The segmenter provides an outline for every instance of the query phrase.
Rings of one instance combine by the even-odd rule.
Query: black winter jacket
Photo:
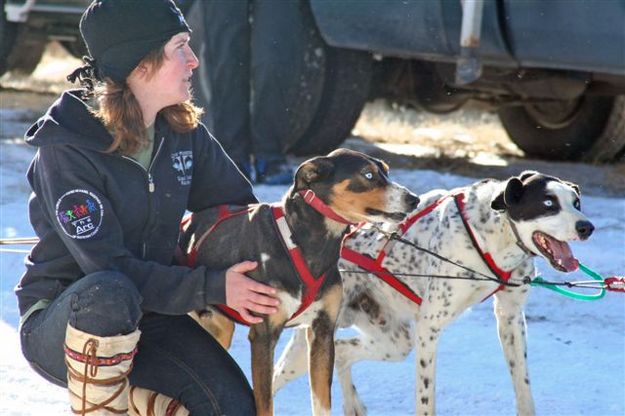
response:
[[[104,153],[113,140],[106,128],[89,111],[87,104],[80,99],[80,90],[65,92],[26,134],[27,143],[39,149],[28,170],[28,178],[33,192],[29,201],[30,220],[39,239],[26,260],[26,271],[16,289],[21,315],[40,299],[52,300],[74,281],[88,274],[105,270],[120,271],[134,281],[143,298],[142,309],[166,314],[183,314],[208,304],[225,303],[225,270],[209,270],[201,266],[194,269],[171,265],[178,239],[180,221],[186,210],[194,212],[223,203],[240,205],[257,202],[250,185],[203,125],[184,135],[174,132],[164,119],[157,117],[155,129],[154,157],[147,171],[133,159],[117,153]]]

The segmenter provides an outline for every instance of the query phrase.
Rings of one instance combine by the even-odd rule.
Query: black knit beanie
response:
[[[161,47],[174,35],[178,33],[191,31],[182,14],[172,0],[94,0],[83,14],[80,23],[80,31],[91,57],[86,59],[88,66],[93,67],[92,74],[98,80],[109,78],[118,83],[124,83],[127,77],[145,56],[152,51]]]

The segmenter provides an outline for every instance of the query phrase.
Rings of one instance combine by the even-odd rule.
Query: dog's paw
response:
[[[350,404],[344,404],[343,408],[345,416],[365,416],[367,415],[367,411],[366,407],[360,400],[356,400],[356,401]]]

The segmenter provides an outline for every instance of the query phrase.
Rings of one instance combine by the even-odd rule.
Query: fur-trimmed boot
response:
[[[72,413],[79,415],[103,415],[128,414],[128,393],[129,387],[127,377],[132,368],[132,361],[137,351],[136,347],[140,337],[140,331],[136,330],[130,334],[106,337],[95,336],[76,329],[68,324],[66,332],[65,345],[65,360],[68,371],[68,387]]]
[[[146,389],[134,386],[131,386],[129,396],[129,416],[188,416],[189,412],[181,403],[165,395]]]

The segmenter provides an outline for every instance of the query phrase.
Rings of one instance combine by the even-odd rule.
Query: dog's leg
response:
[[[465,285],[458,287],[444,281],[434,279],[430,282],[427,294],[418,310],[416,334],[416,372],[417,394],[416,398],[417,414],[431,416],[435,414],[435,371],[437,355],[438,341],[442,330],[460,314],[470,304],[471,298],[466,296],[467,290],[461,290]]]
[[[276,392],[289,382],[307,373],[308,369],[308,350],[306,328],[296,328],[292,337],[285,348],[274,369],[273,388],[273,393],[275,396]]]
[[[342,296],[342,285],[338,284],[328,290],[323,299],[323,307],[306,332],[309,350],[309,372],[311,391],[311,400],[313,407],[313,416],[330,415],[331,405],[331,387],[334,362],[334,335],[335,327]]]
[[[352,379],[351,369],[353,364],[362,360],[391,361],[400,361],[406,358],[412,349],[412,335],[409,326],[398,323],[396,325],[376,326],[371,326],[366,329],[358,328],[363,331],[363,335],[348,339],[343,339],[335,341],[336,351],[336,367],[343,394],[343,406],[345,415],[361,416],[367,414],[366,407],[361,400]]]
[[[271,324],[268,318],[264,322],[251,326],[248,337],[251,344],[252,368],[252,376],[255,402],[258,416],[268,416],[273,415],[272,379],[274,352],[276,343],[282,330],[282,326],[277,327]]]
[[[413,327],[408,323],[396,320],[383,305],[379,304],[375,297],[365,292],[350,300],[341,318],[341,326],[347,318],[351,324],[359,329],[360,335],[349,339],[339,339],[335,341],[336,354],[335,359],[335,366],[343,394],[343,403],[344,415],[366,415],[366,408],[360,398],[353,382],[351,368],[357,362],[363,360],[398,361],[405,359],[412,349],[413,345]]]
[[[418,415],[431,416],[435,414],[435,374],[437,347],[439,337],[442,329],[437,322],[432,322],[426,317],[429,311],[424,309],[422,304],[421,317],[417,324],[416,337],[417,352],[416,357],[417,364],[416,379],[417,387],[416,406]]]
[[[523,308],[527,295],[527,289],[510,288],[496,293],[494,305],[500,342],[512,377],[516,398],[517,414],[524,416],[535,414],[534,402],[532,396],[527,368],[526,335],[526,323]]]

